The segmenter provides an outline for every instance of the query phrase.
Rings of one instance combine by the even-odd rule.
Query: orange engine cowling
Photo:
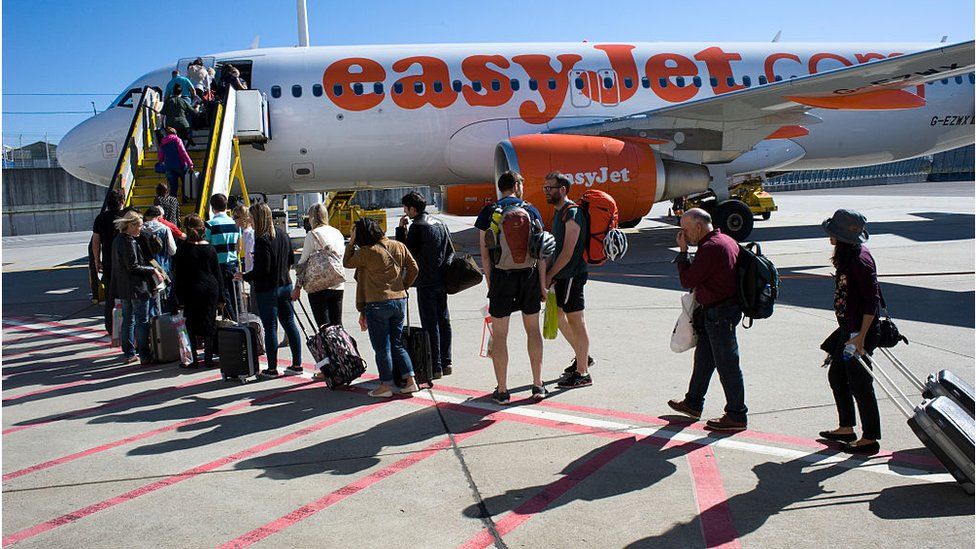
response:
[[[599,189],[613,196],[618,206],[621,223],[635,222],[648,213],[653,203],[707,189],[709,180],[707,169],[703,166],[662,159],[647,143],[615,138],[561,134],[532,134],[514,137],[499,143],[495,151],[495,165],[496,177],[508,169],[518,171],[524,178],[524,198],[540,209],[547,224],[552,220],[553,208],[546,203],[543,187],[546,174],[557,171],[567,175],[573,184],[568,197],[576,201],[586,189]],[[676,176],[673,181],[667,181],[672,173]]]
[[[493,203],[497,200],[497,192],[495,183],[479,183],[473,184],[450,185],[446,187],[444,211],[449,214],[463,216],[477,216],[485,205]]]

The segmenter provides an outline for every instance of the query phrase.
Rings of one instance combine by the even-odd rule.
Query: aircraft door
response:
[[[619,104],[620,97],[619,90],[619,85],[615,71],[608,69],[598,71],[598,85],[600,101],[604,106],[615,106]]]
[[[580,70],[572,70],[570,74],[570,81],[571,103],[573,107],[583,108],[591,105],[591,98],[589,92],[591,83],[588,75],[588,71]]]
[[[191,58],[182,58],[177,63],[177,69],[181,75],[186,75],[189,64],[194,61],[197,57]],[[208,68],[215,68],[216,61],[215,57],[210,56],[206,57],[199,57],[203,62],[204,66]]]

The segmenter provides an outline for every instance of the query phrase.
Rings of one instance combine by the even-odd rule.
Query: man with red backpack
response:
[[[553,286],[559,311],[559,329],[574,350],[576,357],[570,367],[565,370],[565,376],[557,385],[562,388],[573,388],[591,386],[592,380],[587,368],[594,363],[589,356],[589,336],[584,317],[584,287],[588,278],[587,262],[584,257],[589,231],[589,220],[586,212],[576,203],[568,199],[571,183],[568,177],[558,172],[547,174],[543,189],[548,203],[556,208],[551,226],[556,242],[554,262],[547,272],[546,288]]]
[[[542,379],[543,344],[539,321],[540,306],[547,294],[543,284],[546,275],[545,262],[531,256],[529,242],[535,233],[541,232],[541,215],[535,207],[522,200],[523,178],[517,172],[507,171],[498,178],[497,187],[502,196],[496,203],[484,207],[474,225],[480,232],[480,247],[482,263],[488,285],[489,312],[493,329],[491,353],[497,386],[491,398],[498,404],[508,404],[510,400],[507,385],[508,350],[507,343],[510,315],[520,310],[527,337],[527,346],[533,378],[532,396],[536,401],[545,398],[546,393]]]

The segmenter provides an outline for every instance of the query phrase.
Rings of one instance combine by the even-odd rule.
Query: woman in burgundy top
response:
[[[869,251],[863,244],[869,238],[864,226],[867,220],[857,211],[840,209],[822,225],[834,248],[832,262],[836,270],[835,281],[834,307],[839,326],[822,346],[830,355],[829,383],[833,392],[839,419],[839,428],[820,432],[820,437],[842,443],[842,451],[853,454],[872,455],[880,452],[880,419],[872,378],[856,360],[845,357],[845,347],[852,345],[858,355],[870,354],[877,345],[879,322],[880,294],[875,262]],[[858,438],[854,431],[855,421],[855,401],[863,426],[862,438]]]

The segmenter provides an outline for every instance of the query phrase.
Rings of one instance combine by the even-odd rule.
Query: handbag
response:
[[[689,292],[681,295],[681,312],[677,320],[671,336],[670,347],[673,352],[678,353],[684,352],[695,347],[697,343],[697,334],[694,327],[693,322],[694,311],[697,306],[693,292]]]
[[[879,329],[879,337],[877,346],[883,348],[890,348],[895,346],[902,341],[906,344],[910,344],[908,340],[905,336],[901,335],[897,327],[889,315],[883,294],[880,289],[879,283],[879,292],[881,308],[881,312],[884,318],[881,319]]]
[[[304,267],[296,270],[296,274],[302,287],[309,293],[314,293],[334,287],[345,282],[345,276],[341,258],[335,250],[325,244],[314,231],[310,232],[322,248],[312,253],[307,260],[303,263]]]
[[[155,163],[154,168],[154,172],[156,173],[163,174],[167,172],[166,167],[164,162],[160,161]]]
[[[450,235],[450,231],[445,227],[448,240],[451,246],[452,254],[452,260],[445,266],[444,277],[446,290],[448,294],[453,295],[472,287],[479,285],[483,279],[483,274],[474,258],[469,254],[457,252]]]

